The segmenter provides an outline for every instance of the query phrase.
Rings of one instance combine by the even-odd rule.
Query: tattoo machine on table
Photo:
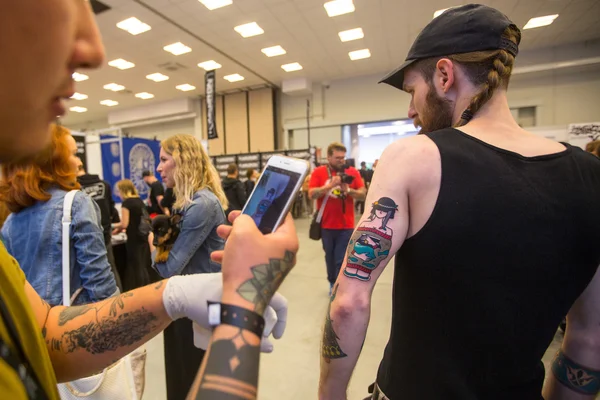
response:
[[[152,222],[152,228],[154,235],[153,245],[157,248],[157,252],[155,260],[156,263],[165,263],[168,259],[169,254],[180,232],[178,225],[181,220],[181,215],[176,214],[171,217],[160,215],[155,217]]]

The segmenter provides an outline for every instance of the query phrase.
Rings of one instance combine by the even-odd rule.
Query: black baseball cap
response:
[[[405,69],[416,61],[433,57],[441,57],[450,55],[480,51],[504,49],[514,56],[518,55],[518,45],[502,36],[506,28],[511,26],[518,30],[516,26],[508,17],[496,9],[480,4],[469,4],[462,6],[451,8],[432,20],[419,34],[408,53],[405,63],[400,67],[382,79],[379,83],[385,83],[402,90]]]

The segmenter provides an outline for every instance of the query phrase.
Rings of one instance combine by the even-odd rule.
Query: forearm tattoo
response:
[[[199,400],[203,399],[222,400],[245,399],[251,400],[257,398],[257,392],[260,350],[259,345],[250,345],[244,335],[254,335],[247,331],[239,330],[234,337],[216,340],[211,344],[209,356],[204,374],[201,381],[200,386],[195,398]]]
[[[255,312],[262,314],[265,310],[274,294],[281,283],[294,266],[294,262],[295,254],[287,250],[283,259],[270,259],[268,264],[262,264],[251,268],[253,277],[242,284],[237,291],[243,298],[255,305]]]
[[[58,326],[64,326],[89,312],[93,312],[94,316],[92,321],[78,326],[74,329],[64,331],[58,338],[46,338],[46,342],[50,350],[62,352],[66,354],[82,349],[92,354],[100,354],[109,351],[114,351],[122,347],[132,345],[141,340],[158,326],[158,318],[152,313],[143,308],[122,312],[125,307],[125,299],[133,296],[132,292],[127,292],[105,302],[101,305],[88,305],[67,307],[58,315]],[[100,311],[109,306],[108,315],[101,316]],[[46,332],[44,328],[44,338]]]
[[[371,274],[379,265],[383,261],[388,257],[392,244],[393,230],[388,225],[389,221],[393,219],[398,208],[397,204],[390,198],[384,197],[373,203],[370,216],[358,226],[349,243],[347,253],[347,262],[344,272],[345,276],[363,281],[369,281],[371,278]]]
[[[600,392],[600,371],[594,370],[580,365],[570,359],[559,349],[554,359],[552,366],[552,371],[557,380],[570,389],[576,392],[586,395],[594,395]]]
[[[336,284],[331,296],[326,318],[322,344],[322,356],[328,364],[333,359],[337,359],[347,357],[347,356],[340,347],[338,342],[339,338],[333,328],[333,321],[331,318],[331,306],[336,296],[339,284]]]

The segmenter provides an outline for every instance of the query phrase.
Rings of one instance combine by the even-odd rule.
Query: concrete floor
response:
[[[328,286],[321,243],[308,239],[309,219],[296,221],[301,246],[298,256],[298,263],[279,291],[286,296],[289,302],[289,312],[287,329],[283,338],[275,343],[274,353],[262,355],[261,364],[258,400],[303,400],[316,399],[319,374],[319,361],[321,332],[328,303]],[[367,394],[367,388],[374,380],[389,335],[391,316],[391,296],[393,272],[393,264],[389,264],[376,285],[373,295],[373,311],[364,347],[349,387],[348,396],[350,400],[363,399]],[[148,355],[146,369],[146,387],[143,400],[166,400],[162,334],[147,344]],[[544,359],[548,371],[550,362],[560,345],[562,334],[558,332]]]

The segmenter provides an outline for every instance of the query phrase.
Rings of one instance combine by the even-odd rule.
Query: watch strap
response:
[[[225,324],[237,327],[255,333],[258,337],[262,337],[265,325],[265,319],[260,315],[242,307],[232,305],[208,301],[208,313],[209,323],[213,328],[221,324]]]

